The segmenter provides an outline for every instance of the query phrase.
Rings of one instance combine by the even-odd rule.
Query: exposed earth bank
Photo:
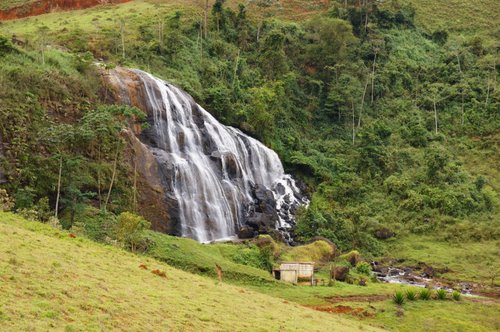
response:
[[[40,15],[56,11],[62,11],[82,9],[88,8],[99,5],[108,4],[113,4],[129,2],[131,0],[39,0],[34,2],[20,6],[4,10],[0,10],[0,20],[11,20],[26,17]]]

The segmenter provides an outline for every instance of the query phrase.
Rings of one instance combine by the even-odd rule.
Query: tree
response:
[[[118,216],[117,221],[114,232],[116,239],[132,251],[136,251],[140,249],[147,249],[143,247],[148,244],[145,241],[142,236],[144,231],[150,228],[151,224],[142,217],[129,212],[123,212]]]
[[[226,0],[216,0],[212,8],[212,14],[215,22],[214,22],[218,33],[220,30],[225,28],[226,20],[225,14],[224,11],[224,4]]]
[[[438,110],[437,108],[438,104],[449,98],[453,95],[455,90],[450,86],[444,83],[432,83],[427,86],[427,94],[424,99],[428,100],[432,104],[434,116],[434,120],[435,134],[438,134],[438,126],[439,128],[438,119]]]
[[[257,26],[256,41],[258,42],[260,41],[261,31],[265,20],[270,17],[274,16],[277,12],[277,11],[281,9],[281,5],[279,0],[247,0],[247,6],[252,12],[255,16],[257,20]]]
[[[309,65],[318,68],[318,72],[325,80],[330,81],[329,71],[323,70],[328,67],[332,67],[347,60],[347,56],[349,52],[349,46],[357,41],[352,32],[352,26],[344,20],[322,17],[324,18],[315,19],[308,22],[307,27],[308,34],[306,36],[309,42],[307,49],[307,61]]]
[[[270,79],[275,79],[284,74],[288,71],[288,67],[287,58],[284,48],[285,36],[280,30],[274,30],[267,34],[261,46],[260,59],[261,67],[264,74],[266,76]]]
[[[55,125],[49,128],[45,136],[45,139],[47,143],[55,148],[57,152],[54,157],[58,160],[58,171],[56,192],[55,213],[57,219],[59,210],[60,204],[62,181],[64,161],[71,158],[72,149],[75,142],[76,133],[75,127],[69,124],[61,124],[59,125]]]
[[[98,196],[104,210],[106,209],[111,197],[111,193],[116,180],[118,163],[121,151],[124,145],[123,139],[120,135],[121,131],[136,121],[141,121],[145,119],[145,114],[137,108],[124,105],[110,105],[108,106],[102,106],[88,112],[83,116],[80,130],[80,134],[86,143],[88,153],[98,161],[97,177],[98,189]],[[101,160],[112,160],[112,172],[110,182],[104,202],[101,193]]]
[[[38,27],[37,31],[38,35],[39,45],[42,58],[42,64],[45,64],[45,48],[46,48],[48,32],[50,31],[48,27],[44,25]]]

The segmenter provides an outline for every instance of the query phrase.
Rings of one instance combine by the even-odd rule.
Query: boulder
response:
[[[346,260],[354,267],[360,262],[362,261],[362,257],[361,256],[358,252],[354,250],[345,255]]]
[[[380,240],[385,240],[391,238],[395,236],[395,233],[391,230],[385,227],[383,227],[375,231],[375,237]]]
[[[255,230],[251,227],[247,225],[245,225],[241,227],[238,232],[238,238],[243,239],[249,239],[255,237],[256,233]]]
[[[337,266],[332,269],[332,278],[339,281],[345,281],[348,275],[350,269],[348,268],[350,267],[342,266]]]
[[[436,273],[435,269],[431,266],[426,266],[423,271],[423,277],[428,278],[432,278],[434,277]]]

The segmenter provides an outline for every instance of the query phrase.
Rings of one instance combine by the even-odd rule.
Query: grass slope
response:
[[[212,277],[216,277],[215,264],[220,265],[224,272],[224,278],[229,279],[233,282],[239,283],[244,282],[276,284],[276,280],[267,272],[262,269],[256,267],[250,266],[250,259],[258,253],[257,247],[250,248],[245,245],[223,244],[225,243],[207,245],[201,244],[191,239],[175,237],[151,231],[147,236],[154,241],[155,245],[149,250],[147,254],[170,265],[188,272]],[[234,261],[237,260],[243,262],[248,265],[239,264]]]
[[[27,4],[33,3],[37,1],[38,0],[2,0],[0,3],[0,10],[4,9],[8,9],[21,6]]]
[[[239,330],[295,330],[310,331],[337,330],[348,331],[361,329],[360,324],[311,310],[264,295],[180,271],[150,258],[137,256],[112,247],[100,245],[82,238],[72,238],[66,233],[41,224],[26,221],[11,214],[0,213],[0,325],[3,330],[83,330],[87,331],[108,330],[150,331],[157,330],[182,331]],[[166,279],[139,268],[139,264],[146,264],[150,270],[159,269],[166,272]]]
[[[469,32],[488,31],[493,35],[498,28],[500,21],[500,7],[497,0],[483,0],[479,1],[459,0],[405,0],[415,6],[417,23],[425,29],[431,32],[437,30],[442,29],[454,32]]]
[[[421,237],[413,236],[400,239],[392,243],[388,252],[397,258],[404,261],[400,264],[404,266],[416,266],[420,261],[439,269],[449,269],[449,271],[440,276],[450,280],[461,281],[469,281],[478,282],[489,286],[493,281],[498,287],[498,275],[500,272],[500,263],[497,258],[500,256],[500,245],[498,241],[484,241],[461,243],[457,243],[441,242],[431,237],[419,236]]]

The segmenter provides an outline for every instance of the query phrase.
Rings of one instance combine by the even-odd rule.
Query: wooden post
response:
[[[222,282],[223,272],[222,268],[216,263],[215,266],[216,266],[216,270],[219,282]]]

